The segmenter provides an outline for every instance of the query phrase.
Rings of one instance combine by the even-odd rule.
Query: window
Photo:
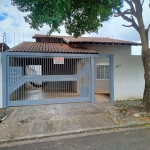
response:
[[[109,65],[96,65],[97,79],[109,79]]]

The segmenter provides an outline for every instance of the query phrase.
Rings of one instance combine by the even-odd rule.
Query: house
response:
[[[3,58],[4,56],[3,67],[8,68],[8,72],[4,68],[2,72],[8,74],[8,80],[6,76],[3,83],[7,85],[3,90],[3,94],[8,100],[8,104],[3,101],[5,106],[14,106],[54,103],[73,102],[82,102],[87,101],[94,102],[95,94],[110,94],[110,101],[119,100],[129,100],[142,98],[144,87],[144,74],[141,56],[135,56],[131,55],[131,45],[137,46],[140,45],[139,43],[121,40],[107,38],[85,37],[80,37],[76,38],[69,36],[55,36],[39,35],[37,34],[33,36],[36,42],[24,42],[10,49],[9,52],[4,53]],[[32,69],[37,71],[37,75],[33,74],[28,70],[28,75],[27,73],[27,69],[32,65]],[[9,65],[5,66],[6,59],[7,55],[9,58]],[[31,89],[26,88],[27,85],[31,85]],[[37,68],[42,68],[37,70]]]
[[[0,52],[5,51],[9,49],[10,49],[8,45],[5,43],[0,43]]]

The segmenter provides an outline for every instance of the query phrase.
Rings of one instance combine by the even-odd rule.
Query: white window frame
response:
[[[98,64],[96,64],[96,80],[109,80],[109,64],[108,63],[98,63]],[[99,73],[99,77],[98,77],[98,70],[97,69],[98,69],[98,67],[104,66],[104,72],[103,72],[103,75],[102,75]],[[108,67],[108,72],[106,73],[106,67]],[[101,76],[104,76],[104,77],[101,77]],[[108,75],[106,76],[106,74]],[[108,76],[108,77],[107,77]]]

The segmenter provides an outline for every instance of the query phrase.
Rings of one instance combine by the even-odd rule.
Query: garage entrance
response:
[[[103,56],[96,54],[88,55],[90,54],[78,54],[40,53],[34,53],[12,52],[4,52],[2,58],[3,56],[3,108],[10,106],[36,105],[41,104],[65,103],[72,102],[95,102],[95,85],[94,87],[95,82],[94,73],[95,75],[94,68],[94,57],[109,57],[111,63],[113,57],[108,55]],[[113,79],[113,75],[110,75],[110,81]],[[113,99],[113,91],[111,97],[111,102]],[[111,64],[110,69],[111,70],[113,69]],[[109,83],[112,84],[114,83],[112,82]]]

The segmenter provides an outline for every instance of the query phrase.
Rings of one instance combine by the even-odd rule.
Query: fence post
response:
[[[95,103],[95,70],[94,57],[91,57],[91,61],[90,64],[91,62],[90,67],[90,74],[91,78],[90,76],[91,81],[90,79],[91,85],[91,103]]]
[[[7,89],[7,71],[6,73],[7,67],[7,62],[8,64],[7,60],[7,56],[5,52],[3,52],[2,55],[2,88],[3,86],[2,91],[2,108],[7,108],[8,107],[7,104],[7,99],[8,101],[7,96],[8,98],[7,93],[8,95],[7,91],[8,87]]]
[[[112,54],[110,57],[109,55],[109,67],[110,65],[109,70],[109,80],[110,94],[110,102],[114,102],[114,67],[113,69],[114,65],[113,56]]]

